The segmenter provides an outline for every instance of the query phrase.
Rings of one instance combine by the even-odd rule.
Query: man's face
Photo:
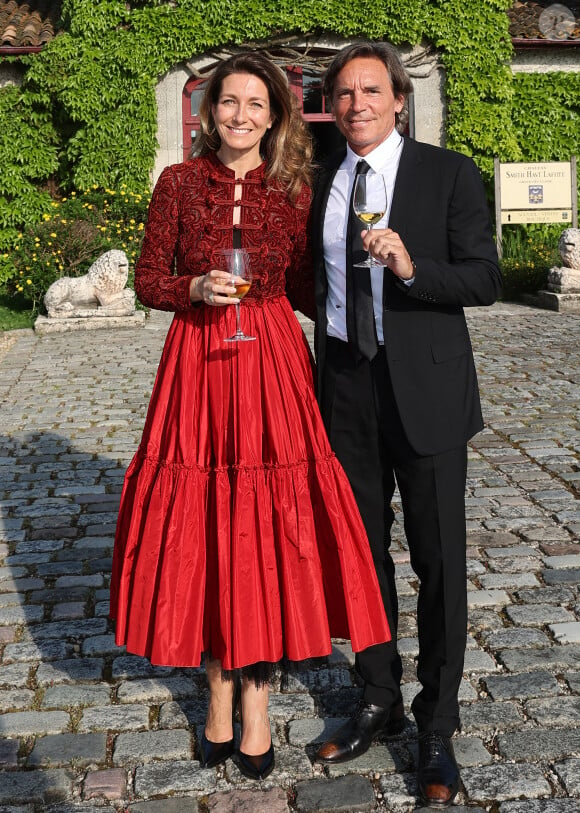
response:
[[[402,110],[404,103],[404,96],[395,97],[388,72],[382,61],[374,57],[357,57],[348,62],[337,75],[331,102],[337,126],[355,153],[362,156],[366,155],[386,139],[395,127],[395,114]]]

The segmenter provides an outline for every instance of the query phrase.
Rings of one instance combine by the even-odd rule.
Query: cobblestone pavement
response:
[[[218,769],[200,769],[197,745],[207,706],[203,674],[196,670],[159,669],[115,647],[107,611],[111,550],[122,475],[137,445],[168,321],[158,315],[144,328],[37,336],[30,331],[15,331],[0,353],[0,757],[0,813],[94,813],[103,809],[144,813],[406,812],[415,809],[416,730],[410,716],[404,734],[378,743],[361,759],[328,769],[311,763],[313,747],[347,716],[361,690],[352,674],[352,652],[339,640],[327,665],[287,676],[274,689],[270,707],[278,767],[268,780],[257,784],[243,778],[232,759]],[[461,694],[462,730],[454,739],[464,785],[455,810],[496,813],[561,813],[580,810],[580,565],[578,487],[579,317],[502,304],[468,312],[488,426],[470,445],[468,484],[469,625],[467,654]],[[414,661],[418,649],[414,611],[417,586],[398,521],[394,543],[401,602],[400,648],[405,657],[404,696],[407,707],[417,689]]]

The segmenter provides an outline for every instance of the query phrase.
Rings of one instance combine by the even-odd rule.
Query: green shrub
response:
[[[11,251],[0,254],[0,292],[10,299],[27,302],[33,314],[40,312],[44,295],[52,282],[63,276],[81,276],[99,256],[110,249],[123,249],[128,256],[131,282],[134,263],[140,249],[149,200],[149,193],[140,194],[122,190],[118,193],[111,189],[103,190],[93,189],[81,194],[71,193],[68,198],[52,201],[49,212],[45,212],[41,220],[20,233]]]
[[[546,286],[548,270],[552,267],[561,265],[558,244],[562,228],[560,224],[531,224],[506,227],[502,233],[502,241],[503,257],[501,263],[504,280],[503,299],[516,299],[523,294],[536,292]]]

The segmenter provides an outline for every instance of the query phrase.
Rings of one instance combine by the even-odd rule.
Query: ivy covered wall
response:
[[[64,0],[62,32],[40,53],[26,58],[27,73],[23,87],[0,89],[0,249],[13,243],[19,228],[39,217],[55,189],[124,188],[139,192],[148,186],[157,148],[155,90],[157,79],[177,63],[222,45],[257,45],[281,34],[329,34],[350,38],[386,39],[396,45],[430,42],[438,49],[446,72],[447,118],[447,145],[474,157],[488,181],[492,178],[494,155],[506,161],[541,158],[554,160],[579,150],[578,76],[567,74],[513,77],[509,66],[512,54],[506,10],[511,0],[348,0],[196,0],[99,0]],[[536,131],[546,120],[550,124],[543,130],[540,150]],[[554,82],[557,86],[557,104],[553,105]]]

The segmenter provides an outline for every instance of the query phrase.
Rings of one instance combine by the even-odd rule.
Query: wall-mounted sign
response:
[[[572,171],[570,162],[552,162],[548,163],[518,163],[500,164],[501,223],[554,222],[568,223],[572,222]]]
[[[512,163],[500,163],[499,159],[495,158],[495,186],[496,228],[498,239],[498,248],[501,257],[501,226],[509,224],[542,223],[560,223],[565,227],[568,223],[577,228],[577,197],[576,160],[575,156],[568,162]]]

